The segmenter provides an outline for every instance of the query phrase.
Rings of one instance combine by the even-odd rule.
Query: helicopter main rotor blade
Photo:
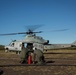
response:
[[[12,35],[24,34],[26,34],[26,32],[21,32],[17,33],[12,33],[0,34],[0,36]]]
[[[59,29],[61,30],[56,30],[44,31],[40,31],[41,33],[44,32],[60,32],[70,30],[68,29]]]
[[[3,36],[12,35],[25,34],[32,34],[36,33],[49,32],[57,32],[66,31],[70,29],[59,29],[61,30],[56,30],[46,31],[42,31],[34,32],[30,30],[26,32],[24,32],[12,33],[0,34],[0,36]]]
[[[41,31],[37,32],[22,32],[16,33],[12,33],[0,34],[0,36],[2,36],[13,35],[24,34],[30,34],[37,33],[41,33]]]
[[[49,32],[60,32],[70,30],[68,29],[62,29],[58,30],[52,30]]]

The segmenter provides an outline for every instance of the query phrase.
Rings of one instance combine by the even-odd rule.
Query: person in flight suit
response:
[[[45,62],[43,52],[40,50],[36,48],[32,48],[34,49],[34,55],[32,59],[33,61],[33,63],[42,64]]]
[[[21,61],[20,62],[21,64],[26,63],[27,63],[28,54],[28,50],[29,49],[25,48],[24,43],[22,43],[22,50],[20,54]]]

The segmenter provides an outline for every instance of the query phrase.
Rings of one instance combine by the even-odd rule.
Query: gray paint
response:
[[[74,43],[68,44],[52,44],[44,45],[44,49],[52,49],[65,48],[71,47],[73,46],[71,45],[76,46],[76,41],[72,42]]]

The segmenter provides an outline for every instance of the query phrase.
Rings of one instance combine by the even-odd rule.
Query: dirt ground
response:
[[[57,50],[52,50],[49,52],[53,52],[55,53],[46,54],[44,55],[46,59],[45,59],[47,63],[45,63],[50,65],[39,65],[41,66],[37,65],[39,66],[35,65],[31,66],[32,65],[26,66],[27,65],[19,66],[4,66],[7,65],[20,65],[19,61],[20,61],[19,55],[18,55],[13,52],[5,53],[4,51],[0,51],[0,72],[2,69],[3,73],[3,74],[0,75],[76,75],[76,50],[64,50],[66,51],[62,50],[64,51],[60,50],[55,51]]]

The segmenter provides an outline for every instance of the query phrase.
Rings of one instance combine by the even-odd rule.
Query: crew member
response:
[[[21,64],[26,63],[27,63],[28,54],[28,50],[29,49],[25,48],[24,43],[22,43],[22,50],[20,54],[21,61],[20,62]]]
[[[34,55],[32,59],[33,61],[33,63],[38,64],[44,64],[45,60],[44,61],[44,56],[42,51],[36,48],[32,48],[34,49]]]

